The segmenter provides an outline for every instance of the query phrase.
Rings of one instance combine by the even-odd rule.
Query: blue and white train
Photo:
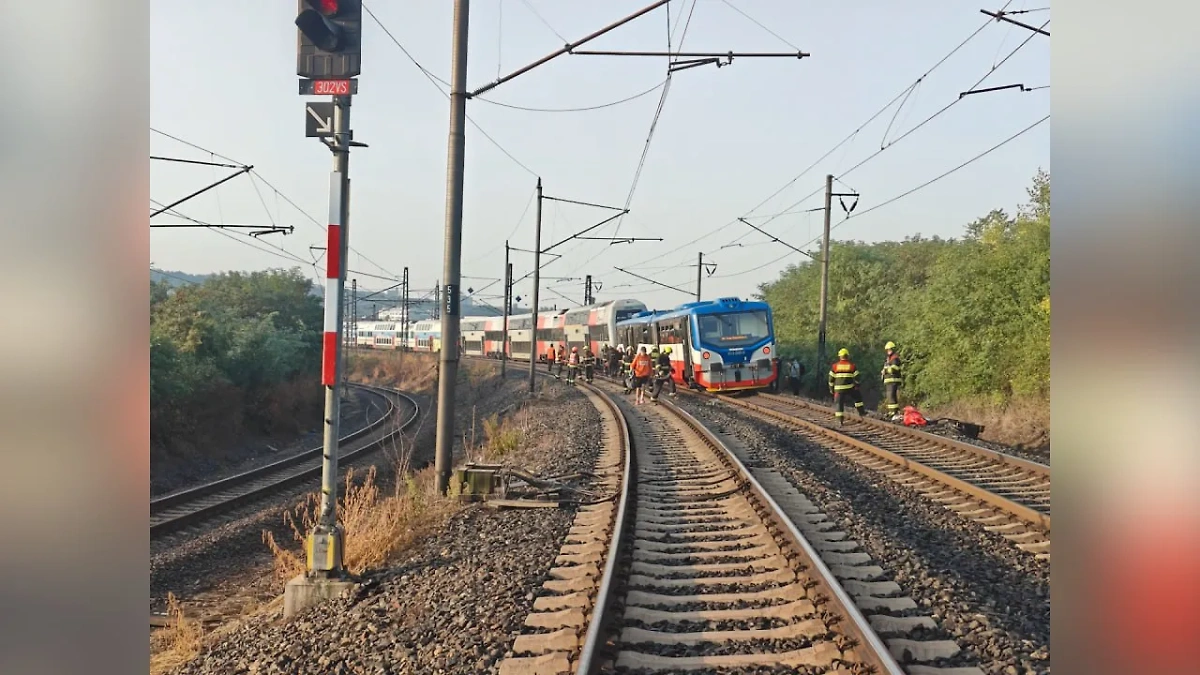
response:
[[[684,304],[672,310],[643,312],[617,324],[618,342],[636,347],[672,346],[671,358],[675,382],[713,392],[762,389],[771,385],[778,375],[774,361],[775,341],[771,309],[766,302],[746,301],[732,297]]]

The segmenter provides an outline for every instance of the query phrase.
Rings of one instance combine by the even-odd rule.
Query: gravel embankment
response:
[[[506,655],[532,606],[534,591],[545,579],[572,520],[573,509],[495,510],[471,504],[453,516],[446,527],[418,542],[397,563],[370,575],[356,596],[328,603],[286,623],[276,616],[255,616],[176,672],[183,675],[247,672],[262,673],[485,673]],[[600,414],[582,395],[561,385],[542,386],[530,407],[529,444],[501,460],[543,476],[592,471],[601,440]],[[525,382],[511,377],[494,391],[506,395],[494,408],[498,411],[521,401],[518,392]],[[476,403],[475,417],[482,421],[484,405]],[[470,406],[459,406],[459,412],[470,421]]]
[[[1014,446],[978,438],[972,438],[961,433],[949,425],[937,424],[932,424],[920,429],[923,431],[995,451],[1004,453],[1032,461],[1049,465],[1051,456],[1050,446],[1036,447],[1018,445]],[[802,395],[799,400],[811,404],[826,407],[830,407],[830,402]],[[872,406],[868,402],[868,407],[877,418],[880,418]],[[792,398],[790,392],[781,392],[781,395]],[[962,420],[969,422],[973,420]]]
[[[1015,548],[1010,542],[934,504],[917,494],[794,433],[757,420],[747,419],[716,402],[680,396],[679,405],[723,435],[736,438],[795,485],[868,552],[915,601],[939,623],[940,630],[964,649],[954,663],[976,665],[989,674],[1020,675],[1049,673],[1050,607],[1049,564]]]
[[[233,511],[221,519],[150,544],[150,605],[152,613],[162,611],[168,590],[193,610],[200,611],[228,604],[236,615],[236,604],[244,605],[268,600],[279,593],[279,583],[269,574],[271,557],[262,539],[264,530],[269,531],[282,546],[293,543],[293,531],[284,521],[283,514],[315,491],[315,482],[267,497],[261,502]],[[518,383],[511,381],[502,383],[496,378],[474,387],[460,386],[466,404],[456,407],[456,419],[462,429],[471,424],[473,411],[478,425],[486,415],[510,407],[515,397],[520,398]],[[430,413],[436,403],[429,394],[419,393],[414,396],[423,414],[406,435],[406,446],[411,452],[411,466],[418,469],[433,461],[436,416]],[[390,467],[392,450],[387,450],[357,464],[358,471],[367,466]],[[377,481],[382,490],[390,490],[394,480],[389,471],[382,471]],[[236,602],[225,599],[231,590],[235,591]]]

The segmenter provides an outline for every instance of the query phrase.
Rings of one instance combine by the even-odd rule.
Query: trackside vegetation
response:
[[[320,299],[310,294],[311,282],[296,269],[247,273],[229,272],[209,277],[203,283],[173,287],[163,281],[150,283],[150,421],[152,461],[178,455],[201,455],[219,459],[226,446],[246,432],[266,436],[298,433],[320,418],[322,392],[317,377],[320,367],[322,311]]]
[[[911,402],[931,407],[962,406],[1043,410],[1048,426],[1050,382],[1050,173],[1039,170],[1028,190],[1029,202],[1018,207],[1014,216],[998,208],[966,226],[963,237],[951,239],[909,237],[902,241],[877,242],[835,241],[831,246],[827,350],[830,355],[847,346],[860,370],[869,399],[878,398],[885,341],[896,341],[905,367],[903,395]],[[828,364],[815,365],[819,307],[820,265],[806,260],[785,270],[778,279],[760,286],[760,294],[773,308],[777,337],[785,355],[795,355],[806,365],[809,392],[824,393]]]

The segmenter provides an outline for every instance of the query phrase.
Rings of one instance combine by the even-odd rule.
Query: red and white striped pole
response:
[[[342,572],[343,533],[337,523],[336,508],[338,493],[338,454],[342,360],[343,294],[346,271],[347,230],[349,181],[348,176],[348,159],[350,143],[349,116],[350,96],[334,96],[334,136],[331,148],[334,154],[334,167],[330,181],[330,200],[327,237],[321,381],[325,391],[325,407],[323,433],[323,462],[320,513],[315,529],[308,537],[307,556],[309,573],[319,572],[329,576],[339,576]]]

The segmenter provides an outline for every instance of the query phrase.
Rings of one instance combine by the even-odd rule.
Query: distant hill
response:
[[[201,283],[206,279],[213,275],[209,274],[190,274],[185,272],[172,270],[165,270],[161,271],[154,269],[150,269],[150,278],[151,282],[165,282],[173,286],[178,286]]]

